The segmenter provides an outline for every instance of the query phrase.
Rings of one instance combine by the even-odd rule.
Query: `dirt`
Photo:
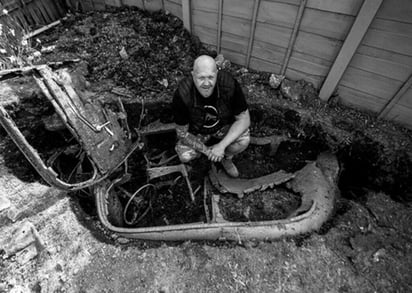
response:
[[[251,132],[253,136],[283,135],[286,139],[273,154],[268,146],[252,146],[235,160],[243,178],[252,178],[280,170],[295,172],[325,149],[336,154],[341,166],[339,185],[340,193],[333,216],[317,233],[271,242],[244,241],[232,242],[149,242],[123,238],[106,230],[97,218],[94,201],[87,192],[68,194],[46,185],[4,131],[0,128],[0,195],[10,199],[11,208],[0,211],[0,243],[11,243],[13,231],[27,221],[33,224],[45,247],[29,260],[21,251],[11,256],[2,251],[0,262],[0,292],[315,292],[410,292],[412,287],[409,275],[412,270],[412,230],[409,225],[412,213],[412,186],[411,131],[393,123],[377,119],[373,114],[362,112],[340,105],[338,95],[329,103],[323,103],[316,97],[316,90],[309,83],[287,81],[301,95],[287,96],[282,89],[271,88],[268,82],[270,73],[254,72],[233,65],[229,69],[241,84],[248,97],[252,121]],[[196,54],[207,51],[183,29],[181,21],[164,13],[148,14],[135,9],[73,15],[57,27],[39,36],[42,46],[56,45],[55,51],[42,57],[42,62],[78,58],[85,62],[72,66],[78,88],[109,104],[121,97],[127,111],[129,126],[133,129],[159,119],[163,122],[171,122],[170,100],[179,79],[189,71]],[[1,83],[0,102],[8,104],[8,109],[26,137],[45,160],[63,146],[77,144],[67,132],[46,130],[53,111],[31,78],[25,77]],[[300,196],[281,186],[273,190],[256,191],[241,199],[228,195],[220,203],[225,218],[244,222],[283,218],[298,205]],[[136,226],[163,225],[203,220],[203,200],[191,201],[183,181],[179,179],[173,184],[162,187],[150,203],[154,208]],[[130,193],[146,181],[145,162],[141,154],[136,154],[129,162],[134,178],[124,186]],[[173,146],[175,137],[164,135],[151,139],[152,156]],[[191,178],[196,189],[208,168],[208,161],[201,157],[192,167]],[[120,56],[123,47],[129,57]],[[146,109],[141,117],[143,103]]]

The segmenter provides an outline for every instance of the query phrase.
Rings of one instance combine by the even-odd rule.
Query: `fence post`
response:
[[[223,0],[219,0],[218,7],[218,15],[217,40],[217,53],[220,54],[221,49],[221,45],[222,27],[223,7]]]
[[[182,0],[182,13],[184,26],[190,34],[192,32],[191,15],[191,9],[190,0]]]
[[[246,67],[249,67],[251,55],[252,50],[253,46],[254,39],[256,26],[257,18],[258,13],[260,4],[260,0],[255,0],[254,5],[253,15],[251,25],[251,29],[249,39],[248,47],[247,52],[246,63]]]
[[[384,118],[390,111],[393,107],[402,97],[412,84],[412,73],[407,80],[397,92],[386,104],[379,113],[378,118]]]
[[[328,74],[319,94],[320,99],[327,101],[334,91],[345,71],[358,47],[367,31],[370,24],[373,20],[383,0],[365,0],[345,40],[337,57]]]
[[[287,51],[284,58],[280,74],[283,75],[285,74],[292,52],[297,36],[303,16],[304,11],[307,1],[308,0],[301,0],[301,1],[297,15],[295,21],[293,29],[289,42],[288,46]]]

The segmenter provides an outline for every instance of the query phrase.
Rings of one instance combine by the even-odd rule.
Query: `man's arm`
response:
[[[231,126],[225,136],[219,143],[224,149],[231,144],[238,138],[249,128],[250,124],[250,115],[248,110],[246,110],[235,116],[235,121]]]
[[[249,128],[250,124],[250,115],[248,109],[235,116],[235,121],[230,127],[226,135],[220,142],[215,145],[211,147],[209,158],[213,161],[221,161],[224,155],[226,147],[227,147],[235,141],[241,135]]]
[[[208,156],[210,151],[208,147],[197,137],[189,132],[188,131],[189,125],[176,125],[176,132],[178,139],[180,139],[182,143],[194,149],[195,150]]]

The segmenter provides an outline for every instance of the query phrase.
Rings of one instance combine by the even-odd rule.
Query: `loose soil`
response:
[[[3,256],[0,261],[0,292],[318,292],[407,292],[412,290],[412,283],[409,276],[412,269],[412,230],[410,226],[412,211],[412,186],[411,131],[393,123],[377,119],[373,114],[358,111],[339,104],[339,97],[327,104],[320,101],[311,85],[301,81],[291,83],[301,94],[299,99],[291,99],[269,86],[269,73],[249,71],[232,64],[229,70],[241,84],[248,97],[252,121],[251,132],[253,136],[283,135],[287,138],[273,155],[269,146],[251,146],[234,160],[243,178],[253,178],[280,170],[291,172],[298,170],[324,150],[336,153],[342,168],[338,184],[341,194],[337,201],[334,215],[317,233],[273,242],[240,241],[235,243],[209,242],[160,243],[125,239],[106,230],[98,220],[93,199],[87,191],[67,194],[46,185],[4,131],[0,127],[0,196],[8,197],[14,210],[19,212],[13,223],[8,210],[0,211],[0,243],[10,240],[11,232],[27,220],[34,224],[47,248],[27,262],[23,255]],[[56,45],[55,51],[42,57],[40,63],[78,58],[83,61],[70,67],[77,90],[110,106],[120,97],[126,108],[130,128],[134,129],[158,120],[166,123],[172,121],[170,102],[178,81],[189,72],[194,58],[203,53],[215,54],[186,32],[178,18],[162,13],[150,14],[136,10],[123,10],[72,15],[59,26],[39,37],[43,46]],[[67,131],[53,131],[52,108],[30,77],[22,77],[0,83],[0,102],[7,105],[7,109],[25,136],[45,160],[61,148],[69,146],[75,151],[67,154],[56,168],[65,175],[75,166],[78,144]],[[204,221],[203,195],[197,193],[195,202],[191,201],[184,181],[173,175],[160,179],[169,183],[158,189],[150,202],[151,209],[145,217],[133,226],[155,226]],[[224,218],[234,221],[258,221],[284,218],[299,205],[300,197],[283,186],[274,189],[253,192],[240,199],[230,195],[222,197],[220,204]],[[132,179],[122,187],[130,193],[146,183],[146,162],[140,151],[129,160]],[[150,156],[154,156],[166,149],[172,155],[175,137],[168,133],[149,138]],[[194,189],[201,185],[210,165],[203,156],[192,164],[190,175]],[[128,199],[117,190],[123,207]],[[69,180],[78,180],[82,173],[75,176],[65,176]],[[123,47],[127,54],[127,59],[119,53]],[[82,171],[88,172],[86,162]],[[135,206],[128,215],[132,217]]]

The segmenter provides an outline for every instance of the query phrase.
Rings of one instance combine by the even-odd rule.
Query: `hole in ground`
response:
[[[344,197],[361,201],[367,190],[384,191],[399,200],[411,201],[411,188],[408,184],[412,175],[412,163],[406,152],[388,151],[379,142],[372,139],[363,133],[355,133],[350,143],[343,146],[330,146],[331,141],[337,141],[318,124],[302,119],[297,111],[251,105],[252,126],[251,131],[253,136],[261,137],[276,134],[290,138],[279,144],[276,154],[271,154],[272,150],[269,145],[259,146],[251,146],[243,153],[235,158],[235,162],[239,168],[243,178],[255,178],[281,169],[291,173],[301,168],[309,161],[315,159],[320,152],[330,149],[336,150],[342,169],[338,185]],[[135,226],[151,226],[205,221],[203,196],[196,196],[196,202],[191,202],[185,181],[178,177],[178,173],[161,179],[172,182],[172,186],[166,184],[158,189],[155,197],[150,202],[151,207],[147,216]],[[220,206],[225,217],[232,221],[248,221],[276,219],[284,217],[299,204],[299,196],[281,187],[275,190],[251,194],[240,200],[230,195],[222,197]],[[16,113],[13,117],[28,137],[29,142],[47,154],[55,152],[57,148],[68,145],[67,140],[61,138],[61,134],[47,131],[42,123],[33,124],[32,121],[41,121],[42,116],[51,114],[50,105],[23,101],[12,110]],[[10,171],[30,182],[39,179],[38,175],[9,139],[5,146],[8,152],[4,152],[6,164]],[[141,153],[137,152],[129,159],[129,170],[132,175],[132,180],[122,186],[127,192],[132,193],[147,182],[146,169],[146,161]],[[204,157],[192,163],[191,179],[194,190],[201,185],[209,167],[209,163]],[[154,106],[146,108],[144,124],[160,119],[163,122],[170,122],[172,116],[168,105],[163,105],[160,109]],[[155,156],[164,149],[173,148],[176,138],[169,135],[161,135],[150,138],[151,150]],[[140,109],[137,104],[130,104],[125,106],[129,114],[129,122],[131,130],[138,125]],[[82,196],[79,203],[89,215],[95,215],[95,209],[91,198]],[[120,196],[121,208],[125,207],[128,197]],[[3,130],[0,135],[6,136]],[[15,154],[11,157],[10,150]],[[57,139],[50,139],[54,135]]]

